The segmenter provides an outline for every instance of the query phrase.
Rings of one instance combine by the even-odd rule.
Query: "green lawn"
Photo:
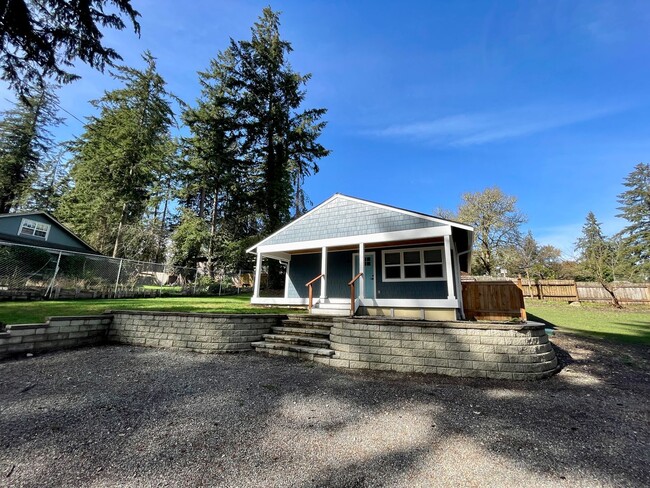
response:
[[[602,338],[618,342],[643,344],[650,345],[650,306],[627,306],[622,309],[616,309],[607,304],[599,304],[583,303],[579,306],[572,306],[566,303],[558,302],[542,302],[535,300],[526,300],[526,309],[529,320],[541,321],[556,327],[560,330]]]
[[[220,313],[300,313],[300,310],[280,308],[270,308],[254,307],[250,305],[250,294],[228,297],[180,297],[158,298],[124,299],[100,299],[45,301],[30,301],[0,302],[0,321],[10,324],[25,323],[37,323],[44,322],[47,317],[54,316],[83,315],[102,313],[107,310],[142,310]]]

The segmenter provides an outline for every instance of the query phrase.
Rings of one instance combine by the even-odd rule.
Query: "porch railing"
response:
[[[349,287],[350,285],[350,295],[351,299],[350,308],[350,316],[354,316],[354,315],[356,311],[356,300],[355,285],[358,279],[362,276],[363,276],[363,272],[359,272],[348,284]]]
[[[306,284],[305,286],[308,287],[308,311],[310,314],[312,309],[313,303],[313,284],[324,276],[324,274],[320,274],[307,283]]]

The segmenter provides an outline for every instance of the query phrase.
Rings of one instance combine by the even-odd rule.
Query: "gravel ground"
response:
[[[542,382],[524,383],[371,372],[348,372],[296,360],[252,354],[205,355],[121,346],[97,347],[0,363],[0,486],[289,486],[293,487],[332,486],[650,486],[650,348],[616,345],[558,334],[552,339],[566,366],[557,376]]]

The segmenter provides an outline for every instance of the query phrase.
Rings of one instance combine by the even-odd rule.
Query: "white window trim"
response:
[[[18,236],[29,237],[43,240],[47,241],[48,239],[51,228],[52,225],[25,218],[21,219],[21,224],[18,231]],[[46,235],[43,237],[32,234],[33,235],[23,234],[22,231],[26,224],[30,223],[36,226],[41,225],[46,227],[45,231]]]
[[[398,249],[394,249],[382,250],[382,282],[418,282],[441,281],[447,281],[445,265],[445,251],[444,246],[431,246],[429,247],[422,247]],[[404,264],[403,255],[406,252],[419,251],[421,258],[420,265],[422,278],[404,278],[404,269],[406,265]],[[441,262],[429,263],[426,264],[438,264],[442,265],[442,277],[428,278],[425,277],[425,271],[424,252],[431,250],[441,250]],[[386,278],[386,265],[385,254],[388,253],[400,253],[400,278]],[[397,265],[389,265],[389,267],[397,267]]]

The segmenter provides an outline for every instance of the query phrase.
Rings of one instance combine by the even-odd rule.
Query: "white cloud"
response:
[[[606,116],[613,113],[623,111],[626,107],[622,105],[615,105],[590,107],[586,106],[530,106],[496,112],[459,114],[443,117],[428,121],[390,126],[365,132],[369,135],[442,145],[464,146],[481,144],[533,134]]]

